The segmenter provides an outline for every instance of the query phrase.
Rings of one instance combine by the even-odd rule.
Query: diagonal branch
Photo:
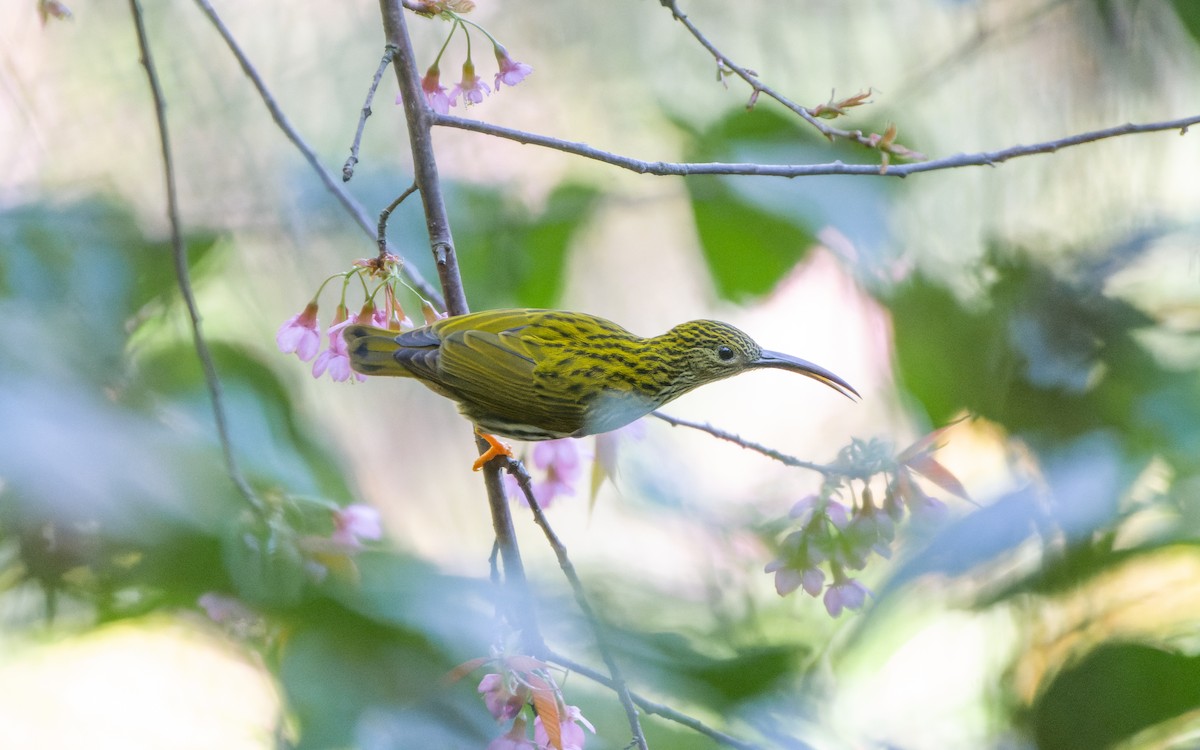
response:
[[[560,567],[568,581],[578,606],[594,633],[598,650],[611,676],[610,687],[616,692],[623,707],[633,736],[634,744],[641,750],[649,750],[644,736],[633,700],[612,651],[606,629],[596,614],[589,601],[566,548],[551,527],[532,490],[531,477],[519,461],[509,459],[505,468],[517,481],[533,514],[535,523],[541,528],[557,559]]]
[[[741,750],[760,750],[759,746],[744,741],[708,726],[698,719],[683,713],[663,704],[652,701],[637,693],[630,691],[631,701],[647,713],[660,716],[706,736],[720,744]],[[545,655],[545,659],[611,689],[616,689],[616,683],[600,672],[560,654],[549,651]]]
[[[757,443],[745,439],[735,434],[717,428],[705,423],[694,422],[670,416],[658,411],[649,414],[672,426],[689,428],[704,432],[719,439],[728,441],[749,450],[755,451],[791,467],[810,469],[825,475],[833,474],[837,471],[830,466],[802,460]]]
[[[266,505],[246,480],[234,455],[223,396],[223,388],[203,331],[200,313],[191,285],[186,246],[183,236],[177,195],[174,165],[165,110],[165,101],[152,57],[146,32],[142,10],[138,0],[130,0],[130,7],[135,26],[142,64],[145,69],[153,101],[160,142],[166,191],[167,213],[170,228],[172,255],[176,279],[189,316],[193,338],[193,344],[201,364],[227,472],[239,492],[261,520],[266,520],[268,513]]]
[[[223,39],[256,89],[276,124],[301,153],[324,185],[338,200],[359,226],[372,238],[376,237],[377,223],[365,209],[321,163],[315,152],[306,142],[284,114],[255,68],[247,56],[208,0],[196,0],[197,4],[209,19]],[[443,297],[436,288],[423,278],[418,269],[408,262],[403,262],[403,272],[409,283],[424,296],[444,307]],[[395,248],[390,248],[390,252],[404,260],[403,255]]]

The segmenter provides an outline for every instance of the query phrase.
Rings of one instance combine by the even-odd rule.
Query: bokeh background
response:
[[[616,631],[633,688],[765,747],[1193,747],[1200,743],[1199,352],[1200,139],[1171,132],[1119,138],[1000,165],[895,178],[667,178],[640,176],[544,149],[443,129],[436,144],[471,307],[558,306],[601,314],[647,335],[699,316],[729,320],[764,344],[832,368],[864,393],[857,405],[784,373],[757,373],[701,389],[666,409],[813,461],[828,462],[853,436],[904,445],[957,419],[937,457],[964,482],[972,502],[948,497],[943,520],[902,528],[890,561],[875,560],[862,575],[874,594],[864,612],[834,619],[803,593],[780,599],[764,572],[790,507],[821,479],[707,436],[653,422],[622,446],[619,477],[549,509],[600,612]],[[448,404],[412,382],[333,383],[273,347],[276,328],[305,305],[325,278],[375,249],[286,140],[215,31],[194,4],[146,1],[144,11],[166,96],[195,288],[231,410],[234,452],[257,488],[287,507],[293,528],[247,540],[246,510],[222,466],[208,400],[170,265],[158,136],[127,6],[77,0],[72,20],[41,23],[34,0],[0,4],[0,723],[0,747],[483,747],[498,731],[467,679],[448,687],[441,677],[496,641],[490,524],[467,425]],[[1166,120],[1200,113],[1200,8],[1191,0],[964,0],[689,2],[682,9],[725,53],[807,106],[872,88],[872,99],[846,125],[879,133],[895,122],[901,143],[933,157],[1039,142],[1118,123]],[[745,85],[719,81],[714,61],[659,4],[644,2],[526,4],[481,0],[472,16],[536,72],[465,114],[649,160],[870,163],[872,153],[825,141],[764,98],[749,112]],[[216,5],[290,120],[334,174],[345,159],[383,41],[376,4],[266,2]],[[408,146],[391,72],[384,77],[349,191],[374,215],[412,182]],[[317,582],[288,536],[310,531],[322,502],[371,504],[382,514],[387,538]],[[553,557],[520,507],[517,527],[549,641],[576,659],[599,663]],[[599,730],[587,747],[623,748],[628,732],[612,695],[573,675],[566,690]],[[390,234],[412,264],[434,279],[415,200],[392,215]],[[652,748],[705,748],[713,743],[671,723],[647,720]],[[431,62],[447,33],[445,23],[409,18],[420,61]],[[253,613],[216,624],[197,603],[213,591],[239,599]],[[445,53],[442,78],[454,81],[465,52],[460,36]],[[490,82],[491,49],[476,35],[475,63]],[[336,282],[321,297],[325,320],[337,300]]]

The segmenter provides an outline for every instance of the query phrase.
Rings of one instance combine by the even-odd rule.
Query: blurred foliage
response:
[[[462,249],[459,254],[460,271],[466,287],[472,290],[472,308],[479,309],[518,307],[548,308],[556,304],[563,283],[567,252],[574,235],[590,218],[599,198],[597,190],[582,185],[562,184],[552,191],[540,213],[531,213],[502,190],[462,185],[453,187],[450,198],[459,218],[454,227],[456,243]]]
[[[862,644],[895,605],[926,606],[922,584],[963,607],[1011,613],[1017,646],[994,679],[997,745],[1065,748],[1185,746],[1200,706],[1199,613],[1171,581],[1130,599],[1115,575],[1153,576],[1165,554],[1200,560],[1200,373],[1189,357],[1161,355],[1195,350],[1197,331],[1167,324],[1155,310],[1112,293],[1115,275],[1146,260],[1164,233],[1132,233],[1107,247],[1066,248],[1053,236],[1036,248],[996,235],[981,262],[942,271],[958,285],[890,268],[854,268],[889,315],[900,398],[918,421],[940,426],[966,415],[996,428],[1018,483],[941,524],[912,530],[870,610],[837,639],[798,618],[794,599],[769,612],[748,604],[690,618],[686,629],[666,630],[660,618],[696,614],[708,603],[638,578],[593,582],[616,649],[636,690],[770,747],[805,747],[836,684],[837,659]],[[285,694],[286,732],[300,748],[482,747],[498,730],[475,694],[475,674],[449,686],[442,679],[456,664],[488,653],[504,603],[490,582],[452,576],[386,543],[347,558],[313,553],[312,541],[330,535],[330,509],[355,502],[336,448],[305,417],[283,364],[264,354],[268,345],[218,339],[210,342],[229,410],[235,455],[271,512],[257,519],[229,479],[214,433],[209,398],[175,282],[168,243],[147,236],[126,206],[102,200],[4,207],[0,220],[0,511],[0,581],[43,597],[42,618],[5,622],[7,627],[79,627],[162,612],[195,611],[202,594],[225,593],[250,607],[255,627],[229,630],[269,668]],[[768,294],[809,255],[822,229],[835,227],[867,258],[886,240],[897,182],[846,178],[782,181],[693,176],[684,181],[704,262],[722,299],[743,302]],[[569,182],[552,189],[541,207],[528,208],[504,186],[447,184],[462,271],[475,308],[558,304],[572,246],[607,197],[600,189]],[[824,140],[765,100],[703,126],[674,117],[685,160],[738,162],[865,162],[875,154]],[[581,660],[598,664],[590,634],[564,593],[538,579],[541,622]],[[223,282],[230,238],[193,230],[186,239],[193,281],[201,290]],[[623,747],[623,718],[611,695],[573,676],[572,696],[604,731],[591,747]],[[648,718],[647,734],[658,750],[713,746],[677,724]],[[1186,33],[1200,40],[1200,2],[1165,0]],[[1130,3],[1096,0],[1081,7],[1105,20],[1130,10]],[[326,197],[314,190],[297,210],[310,222]],[[396,218],[393,233],[420,232],[421,221]],[[876,109],[863,131],[884,132],[887,120]],[[1198,246],[1195,227],[1177,231],[1186,249]],[[1130,610],[1153,612],[1134,626],[1120,621]],[[901,133],[902,142],[922,150],[921,138]],[[1033,674],[1019,689],[1016,673]]]
[[[485,602],[495,594],[482,582],[449,578],[397,551],[375,550],[315,578],[305,540],[321,532],[321,507],[290,499],[297,492],[345,503],[351,498],[337,460],[297,417],[290,390],[257,351],[232,342],[211,342],[232,411],[234,443],[253,480],[278,513],[256,521],[228,481],[209,427],[211,406],[182,319],[166,246],[143,236],[128,213],[111,203],[15,208],[4,215],[0,310],[20,336],[0,341],[4,451],[0,452],[0,525],[19,579],[41,586],[51,607],[90,608],[96,621],[136,617],[164,609],[192,608],[204,592],[229,592],[266,617],[269,628],[250,639],[279,676],[300,747],[398,747],[417,736],[427,745],[455,747],[481,743],[495,731],[467,679],[455,687],[432,689],[458,660],[486,653],[492,632]],[[1142,333],[1159,325],[1155,317],[1104,291],[1118,264],[1079,263],[1053,269],[1022,249],[997,244],[977,272],[980,292],[968,300],[918,274],[895,285],[884,300],[893,314],[898,372],[909,395],[939,424],[965,412],[994,422],[1033,451],[1045,485],[1023,487],[943,526],[899,566],[880,596],[888,597],[933,574],[968,580],[1038,541],[1042,562],[976,598],[976,607],[995,607],[1030,596],[1053,599],[1092,585],[1103,573],[1195,534],[1193,486],[1200,429],[1196,370],[1164,363],[1147,348]],[[1013,702],[1014,726],[1025,724],[1040,748],[1101,747],[1199,709],[1200,661],[1157,644],[1100,640],[1046,675],[1033,703]],[[714,716],[736,717],[811,678],[810,644],[771,645],[747,636],[735,649],[714,632],[657,632],[631,620],[612,623],[619,654],[636,684]],[[561,282],[563,250],[595,199],[589,192],[564,187],[519,233],[538,239],[548,262],[506,271],[527,304],[549,303]],[[1179,522],[1133,546],[1117,544],[1117,529],[1148,506],[1128,504],[1145,469],[1163,461],[1173,481],[1149,502],[1179,515]],[[192,268],[200,286],[218,279],[223,242],[199,233],[188,240]],[[653,726],[650,733],[662,747],[698,745],[677,728]],[[723,622],[722,632],[752,632],[759,626],[751,613],[744,622]],[[54,454],[27,448],[32,433],[59,446]],[[54,356],[14,342],[46,341],[53,330]],[[779,277],[760,268],[757,285],[769,288]],[[573,622],[576,615],[547,613],[547,624]],[[495,211],[497,194],[474,196]],[[796,218],[797,246],[808,235]],[[597,699],[596,716],[612,709]]]
[[[329,500],[322,504],[287,495],[297,491],[344,503],[349,499],[343,475],[328,449],[296,417],[289,390],[253,351],[227,342],[213,342],[216,365],[222,377],[237,453],[275,512],[266,523],[254,519],[227,476],[211,426],[211,407],[195,354],[181,321],[181,306],[166,244],[144,237],[129,212],[111,203],[93,201],[76,204],[17,208],[0,215],[0,310],[14,334],[0,343],[0,538],[10,586],[36,585],[44,591],[47,618],[70,606],[73,622],[135,618],[158,610],[195,609],[201,594],[224,591],[271,617],[273,637],[257,642],[279,671],[301,732],[300,748],[352,745],[362,715],[407,702],[404,724],[424,722],[454,736],[484,738],[489,727],[444,721],[457,693],[429,690],[463,653],[486,650],[477,584],[447,578],[398,552],[374,552],[315,576],[312,556],[304,552],[305,539],[329,533]],[[199,233],[187,239],[194,276],[202,286],[219,266],[218,239]],[[445,617],[427,617],[436,607]]]
[[[1144,644],[1112,642],[1101,645],[1054,677],[1033,708],[1032,725],[1038,747],[1044,750],[1077,750],[1109,748],[1152,726],[1200,709],[1200,656],[1187,656]]]
[[[838,226],[867,247],[880,240],[876,231],[885,207],[879,197],[887,187],[859,182],[851,188],[847,182],[835,177],[818,182],[798,179],[783,184],[750,183],[742,177],[696,175],[685,182],[704,259],[721,298],[743,302],[770,292],[781,278],[803,260],[816,241],[817,232],[823,227]],[[685,159],[694,162],[785,163],[861,162],[878,156],[860,147],[838,142],[830,143],[797,118],[765,102],[752,111],[734,110],[702,130],[677,117],[672,123],[685,135]]]

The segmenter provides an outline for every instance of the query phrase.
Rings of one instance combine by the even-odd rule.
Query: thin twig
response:
[[[595,148],[581,142],[573,142],[460,117],[434,113],[434,125],[460,129],[503,138],[525,144],[539,146],[613,165],[636,173],[660,176],[721,175],[773,176],[791,178],[824,175],[851,175],[905,177],[911,174],[974,166],[994,166],[1014,158],[1055,152],[1061,149],[1125,135],[1161,131],[1179,130],[1182,136],[1190,126],[1200,124],[1200,114],[1169,121],[1139,124],[1129,123],[1030,145],[1019,145],[995,151],[956,155],[925,161],[890,165],[882,171],[879,164],[847,164],[840,161],[820,164],[782,164],[645,161]]]
[[[660,0],[661,5],[671,11],[675,19],[684,25],[696,40],[714,57],[720,67],[732,72],[752,87],[752,104],[760,92],[766,94],[799,116],[827,137],[853,140],[865,146],[872,146],[860,131],[846,131],[833,128],[816,116],[807,108],[792,101],[758,79],[757,73],[739,65],[723,54],[691,21],[679,8],[676,0]]]
[[[632,698],[613,653],[605,627],[596,614],[589,601],[566,548],[553,530],[533,493],[530,476],[521,462],[508,458],[506,465],[507,470],[517,481],[533,514],[534,520],[541,529],[557,558],[561,569],[568,581],[577,604],[594,633],[598,650],[611,676],[611,686],[616,692],[625,711],[636,746],[642,750],[649,750]]]
[[[358,157],[361,141],[365,128],[366,122],[372,113],[371,105],[379,84],[386,69],[391,62],[396,50],[393,46],[387,45],[378,68],[374,75],[363,106],[361,110],[355,136],[350,150],[351,154],[343,166],[342,175],[343,182],[348,182],[353,176],[355,167],[359,161]]]
[[[860,130],[843,130],[830,125],[821,117],[819,108],[814,110],[794,102],[772,87],[762,82],[755,72],[737,64],[723,54],[690,20],[679,8],[676,0],[660,0],[661,4],[672,12],[675,19],[684,25],[694,38],[712,54],[722,72],[732,72],[752,87],[746,109],[752,109],[761,94],[765,94],[798,116],[830,140],[839,139],[850,141],[882,154],[880,173],[886,173],[890,166],[890,154],[902,158],[925,158],[895,142],[896,130],[894,126],[889,127],[887,135],[865,134]]]
[[[196,0],[197,4],[208,17],[223,39],[258,92],[260,97],[278,126],[301,153],[325,186],[337,199],[368,236],[375,238],[377,225],[365,209],[321,163],[315,152],[300,135],[280,108],[259,74],[208,0]],[[404,260],[403,255],[394,249],[389,250],[402,260],[402,272],[413,287],[439,307],[445,307],[442,295],[435,287],[425,280],[416,267]]]
[[[268,514],[266,505],[246,480],[234,455],[223,397],[223,388],[203,332],[200,312],[191,286],[186,244],[184,240],[180,218],[174,166],[165,111],[165,102],[150,49],[142,11],[138,0],[130,0],[130,7],[135,26],[141,58],[153,100],[162,156],[166,193],[166,207],[170,230],[173,261],[176,278],[189,317],[193,338],[193,344],[201,364],[227,472],[237,489],[260,519],[265,521]]]
[[[788,466],[809,469],[827,475],[835,473],[836,469],[830,466],[802,460],[740,437],[735,434],[718,429],[706,423],[694,422],[670,416],[661,412],[656,411],[649,414],[673,426],[686,427],[704,432],[717,438],[731,442],[743,448],[758,452]]]
[[[387,223],[392,212],[406,199],[414,192],[418,189],[416,182],[414,182],[384,209],[381,211],[378,223],[377,236],[377,242],[379,250],[379,261],[382,263],[386,257],[388,250],[388,244],[386,236]]]
[[[660,716],[706,736],[721,744],[741,750],[760,750],[759,746],[739,739],[708,726],[698,719],[659,703],[650,700],[635,692],[630,691],[630,700],[647,713]],[[544,653],[545,660],[555,663],[571,671],[611,689],[617,689],[612,679],[594,669],[552,651]]]

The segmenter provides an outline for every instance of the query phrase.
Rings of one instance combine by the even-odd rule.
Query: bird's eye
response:
[[[728,361],[734,359],[734,351],[728,346],[720,346],[717,350],[718,357],[723,361]]]

